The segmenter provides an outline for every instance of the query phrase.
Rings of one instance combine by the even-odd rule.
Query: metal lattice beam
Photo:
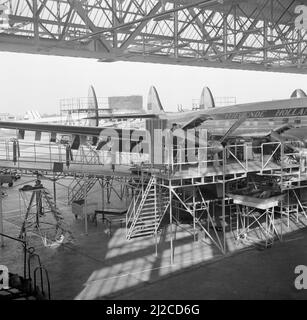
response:
[[[305,31],[295,29],[294,22],[296,17],[293,9],[303,1],[297,0],[181,0],[177,1],[167,0],[8,0],[4,2],[9,23],[0,28],[0,50],[7,51],[94,58],[100,61],[133,61],[226,68],[301,73],[307,73],[307,35]]]

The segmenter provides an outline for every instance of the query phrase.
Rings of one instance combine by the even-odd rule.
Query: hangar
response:
[[[49,276],[37,253],[45,257],[55,276],[60,276],[66,260],[76,281],[73,291],[77,299],[96,299],[139,286],[153,277],[155,281],[160,278],[153,271],[157,265],[168,274],[216,256],[217,252],[223,256],[252,245],[265,250],[291,233],[304,228],[307,217],[306,173],[307,169],[304,123],[306,94],[298,89],[289,100],[248,105],[236,105],[227,110],[215,108],[211,92],[205,89],[195,117],[181,128],[191,129],[212,120],[207,130],[212,133],[225,119],[233,120],[226,132],[210,134],[217,140],[203,148],[199,145],[193,149],[194,160],[189,160],[189,149],[185,144],[174,147],[173,124],[163,110],[155,89],[150,90],[150,113],[124,115],[110,114],[91,88],[89,100],[82,100],[82,109],[74,103],[62,111],[69,115],[82,112],[87,114],[87,120],[138,118],[145,119],[146,130],[170,129],[169,134],[161,144],[165,161],[157,165],[141,158],[131,164],[131,156],[144,156],[143,143],[153,143],[147,150],[155,150],[153,139],[133,139],[130,130],[127,139],[139,146],[138,151],[127,150],[124,156],[123,147],[115,154],[110,146],[114,137],[108,134],[105,141],[89,143],[88,137],[102,138],[96,127],[59,125],[35,124],[1,121],[0,128],[17,130],[17,138],[1,141],[0,165],[4,175],[11,175],[18,169],[23,176],[31,176],[35,183],[18,188],[11,194],[19,198],[21,214],[11,217],[1,208],[1,242],[14,244],[4,245],[1,259],[12,263],[11,253],[21,244],[24,260],[18,269],[20,276],[12,275],[12,282],[0,291],[3,298],[24,299],[51,298]],[[99,64],[123,61],[300,74],[306,74],[306,33],[304,29],[304,1],[292,0],[208,0],[204,1],[130,0],[46,0],[20,1],[6,0],[0,6],[0,51],[95,59]],[[269,133],[261,137],[245,139],[243,135],[234,139],[232,135],[246,120],[268,118],[263,124]],[[101,248],[95,237],[92,243],[80,236],[95,234],[95,225],[100,214],[107,234],[103,246],[104,258],[99,257]],[[73,244],[74,232],[77,236],[78,254],[67,261],[65,253],[46,252],[45,248],[58,250],[68,238]],[[273,109],[280,125],[278,129],[270,127],[271,118],[262,115]],[[66,212],[68,205],[72,214],[69,218],[62,212],[59,200],[67,192]],[[89,264],[77,270],[72,266],[78,261],[77,255],[87,258],[91,255]],[[29,246],[30,235],[36,235],[43,245],[34,253],[34,245]],[[6,222],[20,229],[17,236],[6,233]],[[57,284],[55,298],[74,298],[63,294],[63,286]],[[57,141],[57,133],[72,135],[72,140]],[[47,215],[46,224],[53,226],[52,234],[40,226]],[[34,142],[25,141],[27,131],[35,132]],[[115,202],[126,203],[126,208],[121,210],[110,205]],[[4,191],[1,195],[1,206],[10,198]],[[99,205],[90,203],[91,196],[100,199]],[[85,289],[80,291],[80,279],[86,282]],[[66,245],[70,252],[77,251],[75,246]],[[39,265],[33,269],[31,264],[36,258]],[[73,220],[73,216],[82,218],[81,224]],[[50,134],[50,138],[41,139],[44,132]],[[37,292],[39,275],[42,287]],[[34,280],[34,289],[29,283],[25,280]],[[187,233],[192,241],[186,243]],[[118,140],[125,140],[122,132]],[[171,265],[163,264],[168,258]],[[134,270],[140,271],[135,278]],[[205,243],[205,249],[198,244]]]

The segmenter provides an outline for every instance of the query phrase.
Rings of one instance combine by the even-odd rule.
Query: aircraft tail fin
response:
[[[306,93],[301,89],[297,89],[292,93],[291,98],[303,98],[307,97]]]
[[[211,91],[208,87],[204,87],[202,91],[200,99],[199,108],[201,110],[207,110],[213,108],[215,108],[215,102]]]
[[[149,91],[147,103],[147,111],[154,113],[164,113],[164,109],[162,105],[157,91],[155,87],[153,86],[151,86]]]
[[[99,122],[98,105],[97,97],[93,86],[92,85],[89,87],[88,96],[88,111],[87,116],[90,117],[91,117],[95,119],[89,119],[89,126],[99,126]]]

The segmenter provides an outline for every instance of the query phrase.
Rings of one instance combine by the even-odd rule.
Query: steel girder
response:
[[[177,1],[157,0],[1,0],[7,10],[2,11],[2,21],[7,20],[8,24],[0,25],[0,50],[7,51],[96,58],[100,61],[108,62],[121,60],[227,68],[299,73],[307,73],[307,36],[305,31],[295,29],[295,7],[303,2],[298,0],[184,0]]]

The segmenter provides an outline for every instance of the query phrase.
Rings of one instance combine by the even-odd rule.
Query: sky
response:
[[[91,59],[49,56],[1,52],[0,57],[1,75],[0,79],[1,107],[0,113],[7,112],[14,114],[23,114],[28,110],[35,110],[41,113],[53,114],[60,112],[60,99],[67,98],[86,97],[90,85],[94,86],[98,97],[129,95],[142,95],[146,105],[147,94],[151,85],[156,85],[162,103],[166,111],[177,111],[177,105],[182,105],[186,108],[191,108],[193,100],[199,98],[203,87],[208,86],[215,97],[236,97],[237,103],[251,102],[267,100],[288,98],[294,89],[299,88],[307,91],[307,75],[300,75],[219,69],[185,66],[179,66],[143,63],[122,62],[104,63]]]

